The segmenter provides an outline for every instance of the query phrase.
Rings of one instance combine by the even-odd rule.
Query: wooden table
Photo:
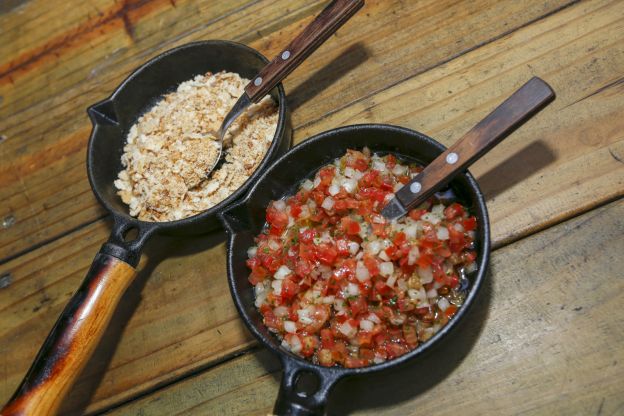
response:
[[[469,319],[436,354],[391,374],[346,381],[334,390],[330,414],[500,414],[624,415],[624,199],[624,2],[620,0],[472,0],[367,0],[366,6],[284,83],[292,110],[295,142],[332,127],[364,122],[394,123],[421,131],[448,145],[534,74],[548,81],[557,93],[557,100],[472,168],[486,194],[492,222],[494,251],[485,289]],[[82,280],[95,252],[107,237],[111,224],[89,189],[85,166],[85,149],[91,127],[84,108],[106,97],[133,68],[167,49],[193,40],[217,38],[237,40],[272,56],[320,11],[326,1],[56,0],[2,0],[0,10],[0,403],[9,399],[62,308]],[[190,239],[156,238],[145,250],[140,273],[123,300],[104,339],[64,405],[61,414],[164,415],[266,414],[271,411],[281,373],[278,363],[251,338],[238,317],[226,285],[223,232]]]

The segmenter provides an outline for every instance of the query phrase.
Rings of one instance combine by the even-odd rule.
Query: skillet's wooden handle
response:
[[[364,0],[334,0],[281,52],[245,87],[245,91],[252,102],[258,102],[274,87],[297,67],[361,8],[364,4]]]
[[[452,146],[435,159],[420,173],[395,194],[406,209],[410,209],[417,206],[428,199],[431,195],[447,184],[455,175],[468,167],[530,118],[544,106],[554,99],[555,93],[547,83],[537,77],[533,77]]]
[[[75,380],[89,359],[102,336],[122,295],[136,274],[135,269],[125,262],[108,254],[98,253],[82,285],[71,299],[45,341],[30,369],[15,394],[0,412],[0,416],[35,415],[54,415]]]

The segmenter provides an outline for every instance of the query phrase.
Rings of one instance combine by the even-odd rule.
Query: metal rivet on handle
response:
[[[459,158],[457,154],[458,153],[452,152],[446,156],[446,162],[449,164],[455,164],[458,160]]]
[[[290,51],[287,50],[282,53],[281,57],[283,60],[287,60],[290,56],[291,55]]]
[[[419,192],[421,192],[420,191],[422,187],[421,183],[417,182],[415,182],[410,185],[410,191],[415,194]]]
[[[263,81],[261,77],[257,77],[254,81],[254,85],[256,86],[260,86],[262,82]]]

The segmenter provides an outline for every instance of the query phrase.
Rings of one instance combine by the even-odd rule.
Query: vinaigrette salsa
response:
[[[395,156],[373,154],[366,148],[361,151],[351,150],[332,164],[322,167],[312,180],[304,180],[296,194],[283,200],[272,201],[266,210],[266,226],[248,251],[249,279],[255,290],[255,302],[267,327],[279,337],[284,348],[321,366],[361,367],[380,363],[403,355],[429,339],[454,316],[464,299],[468,282],[466,274],[476,270],[474,240],[477,221],[460,202],[435,196],[397,221],[387,221],[379,212],[393,198],[394,193],[421,170],[419,166],[400,163]]]

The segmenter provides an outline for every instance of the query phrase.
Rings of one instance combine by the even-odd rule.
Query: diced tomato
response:
[[[332,356],[332,351],[329,349],[324,348],[320,350],[319,350],[317,355],[318,357],[319,364],[323,366],[330,367],[334,365],[334,360]]]
[[[282,280],[281,296],[284,301],[287,301],[293,298],[299,291],[299,285],[291,280],[290,278],[285,278],[287,279]]]
[[[400,344],[394,343],[387,343],[386,345],[386,349],[388,356],[389,360],[400,356],[403,355],[408,352],[408,350],[406,346]]]
[[[302,347],[301,353],[304,357],[308,357],[314,354],[319,345],[319,341],[317,337],[312,335],[311,335],[301,337],[301,341]]]
[[[302,212],[302,208],[301,205],[297,204],[294,204],[290,206],[290,213],[293,218],[297,219],[301,213]]]
[[[265,324],[283,340],[297,354],[324,366],[340,365],[355,368],[398,357],[413,349],[430,337],[421,333],[423,327],[441,328],[456,314],[459,306],[452,304],[443,311],[432,302],[432,306],[418,307],[407,288],[438,289],[438,295],[445,295],[451,289],[459,287],[458,270],[474,263],[478,254],[472,249],[473,237],[471,231],[478,229],[477,220],[459,203],[455,202],[444,209],[444,218],[437,225],[422,219],[434,205],[442,203],[435,196],[430,198],[418,209],[409,210],[409,219],[399,220],[398,224],[386,222],[380,214],[388,194],[392,194],[397,183],[405,184],[420,168],[409,165],[409,173],[399,175],[370,168],[370,151],[350,150],[339,162],[320,169],[315,179],[317,186],[310,190],[301,189],[278,205],[286,204],[286,209],[278,209],[272,202],[266,212],[266,227],[255,240],[256,252],[246,263],[250,270],[248,279],[256,288],[258,296],[263,293],[259,308]],[[361,172],[356,192],[349,194],[343,186],[333,195],[334,207],[329,213],[321,207],[339,170],[346,176],[353,177],[346,167]],[[380,276],[381,258],[394,262],[394,276]],[[414,221],[419,221],[418,235],[411,238],[401,229]],[[372,242],[384,239],[383,251],[373,255],[367,252]],[[392,155],[381,157],[387,168],[393,172],[399,161]],[[435,280],[425,284],[413,282],[426,271],[430,270]],[[286,332],[284,326],[287,321],[296,322],[296,334]],[[448,228],[449,239],[437,239],[441,227]],[[355,272],[360,261],[368,271],[368,275]],[[350,251],[351,241],[362,245],[356,252]],[[281,266],[288,267],[292,272],[278,272]],[[410,253],[415,247],[419,254],[414,258]],[[303,211],[310,214],[302,218]]]
[[[353,167],[355,169],[362,172],[366,171],[368,168],[368,161],[367,161],[363,159],[357,159],[354,164]]]
[[[334,336],[331,330],[326,328],[320,330],[321,342],[323,348],[330,349],[334,347],[335,343]]]
[[[379,273],[379,262],[374,257],[367,255],[366,254],[363,258],[363,262],[365,266],[368,270],[371,277],[377,276]]]
[[[335,175],[335,167],[333,166],[329,166],[322,168],[319,172],[319,176],[321,180],[321,184],[326,186],[330,185]]]
[[[366,312],[368,307],[368,303],[364,296],[358,296],[350,299],[348,301],[352,316],[357,316],[362,313]]]
[[[472,216],[469,217],[463,220],[463,227],[465,231],[471,231],[475,230],[477,225],[477,221],[476,217]]]
[[[289,220],[288,219],[288,215],[286,212],[277,210],[272,203],[267,210],[266,219],[269,224],[277,229],[281,229],[285,228],[288,224]]]
[[[428,211],[424,209],[411,209],[408,214],[410,218],[416,221],[420,220],[423,215]]]
[[[343,217],[341,220],[340,224],[340,228],[345,234],[350,235],[358,235],[361,229],[359,223],[349,217]]]
[[[456,202],[452,203],[452,204],[445,208],[444,213],[444,215],[447,220],[451,220],[455,218],[461,217],[463,216],[465,211],[464,210],[463,206]]]
[[[392,154],[388,154],[385,159],[386,166],[390,169],[393,169],[396,165],[397,161],[396,157]]]
[[[339,252],[331,245],[329,244],[322,244],[317,246],[316,253],[318,260],[327,265],[333,265]]]

